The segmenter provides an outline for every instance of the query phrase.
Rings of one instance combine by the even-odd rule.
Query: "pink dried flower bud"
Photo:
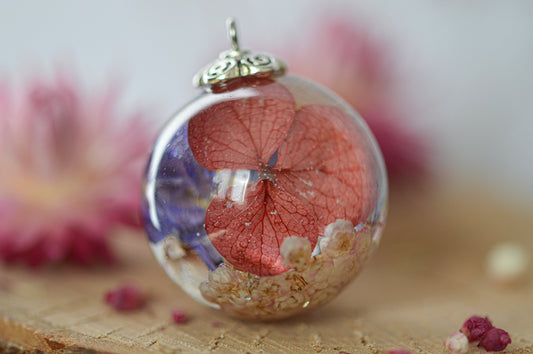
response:
[[[469,348],[469,341],[467,337],[464,333],[460,332],[455,332],[446,339],[444,345],[449,352],[454,354],[459,353],[467,353]]]
[[[472,316],[466,320],[462,327],[460,331],[465,334],[470,342],[478,340],[489,330],[494,327],[491,322],[487,317]]]
[[[114,290],[107,292],[105,296],[105,302],[111,306],[118,311],[128,311],[138,309],[145,305],[145,297],[141,291],[136,287],[132,285],[124,285]]]
[[[492,328],[486,332],[481,339],[478,346],[485,348],[488,351],[502,351],[511,343],[511,339],[508,333],[504,330],[497,328]]]
[[[188,318],[185,312],[181,310],[176,309],[172,311],[172,318],[174,323],[177,323],[182,324],[187,322],[188,320]]]
[[[379,353],[386,354],[412,354],[412,352],[406,349],[393,349],[389,350],[381,352]]]

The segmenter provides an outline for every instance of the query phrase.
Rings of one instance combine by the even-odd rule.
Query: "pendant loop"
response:
[[[226,24],[229,38],[232,44],[232,47],[234,51],[240,51],[238,42],[237,31],[235,22],[234,18],[229,18],[226,20]]]

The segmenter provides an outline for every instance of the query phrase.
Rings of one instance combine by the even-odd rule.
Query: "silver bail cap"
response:
[[[286,67],[285,63],[280,59],[269,54],[253,52],[246,50],[241,50],[239,46],[235,22],[233,18],[228,18],[226,21],[228,35],[232,45],[232,50],[225,51],[220,54],[218,59],[207,66],[194,76],[193,80],[193,84],[200,87],[208,85],[212,85],[240,77],[257,76],[261,77],[280,76],[284,74]]]

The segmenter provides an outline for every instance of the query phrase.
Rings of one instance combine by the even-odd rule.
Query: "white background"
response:
[[[395,61],[391,64],[399,78],[398,97],[407,107],[412,125],[430,137],[435,149],[433,162],[442,178],[464,179],[490,185],[496,191],[526,200],[533,200],[533,1],[460,0],[348,1],[169,1],[74,1],[48,0],[44,1],[0,1],[0,77],[18,85],[36,74],[53,72],[55,67],[67,65],[73,67],[87,87],[96,88],[118,73],[127,78],[125,102],[128,107],[139,105],[154,108],[154,124],[161,125],[171,113],[198,93],[191,85],[191,76],[228,46],[224,21],[229,15],[237,18],[241,42],[244,46],[269,52],[305,37],[322,13],[342,13],[362,24],[389,44]]]

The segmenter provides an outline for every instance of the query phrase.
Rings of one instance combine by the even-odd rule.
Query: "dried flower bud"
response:
[[[462,327],[460,331],[461,332],[466,335],[466,336],[470,342],[478,340],[489,330],[494,327],[491,322],[487,317],[472,316],[466,320]]]
[[[105,296],[105,302],[114,308],[118,311],[128,311],[138,309],[142,307],[145,303],[145,298],[141,291],[136,287],[132,285],[125,285],[114,290],[107,292]]]
[[[185,312],[181,310],[175,309],[172,312],[172,319],[174,323],[177,323],[182,324],[187,322],[188,320],[188,318]]]
[[[391,349],[393,350],[388,350],[382,353],[385,354],[412,354],[412,352],[406,349]]]
[[[485,348],[488,351],[501,351],[505,349],[507,345],[511,343],[511,339],[508,333],[502,329],[496,328],[492,328],[485,333],[481,339],[478,346]]]
[[[444,346],[448,349],[450,353],[456,354],[457,353],[467,353],[469,346],[469,341],[467,337],[464,333],[460,332],[455,332],[447,338],[445,342],[444,341]]]
[[[512,242],[508,242],[504,243],[498,244],[492,248],[487,257],[487,272],[489,277],[499,283],[506,285],[510,285],[518,283],[523,280],[526,275],[530,261],[529,255],[521,244]]]

